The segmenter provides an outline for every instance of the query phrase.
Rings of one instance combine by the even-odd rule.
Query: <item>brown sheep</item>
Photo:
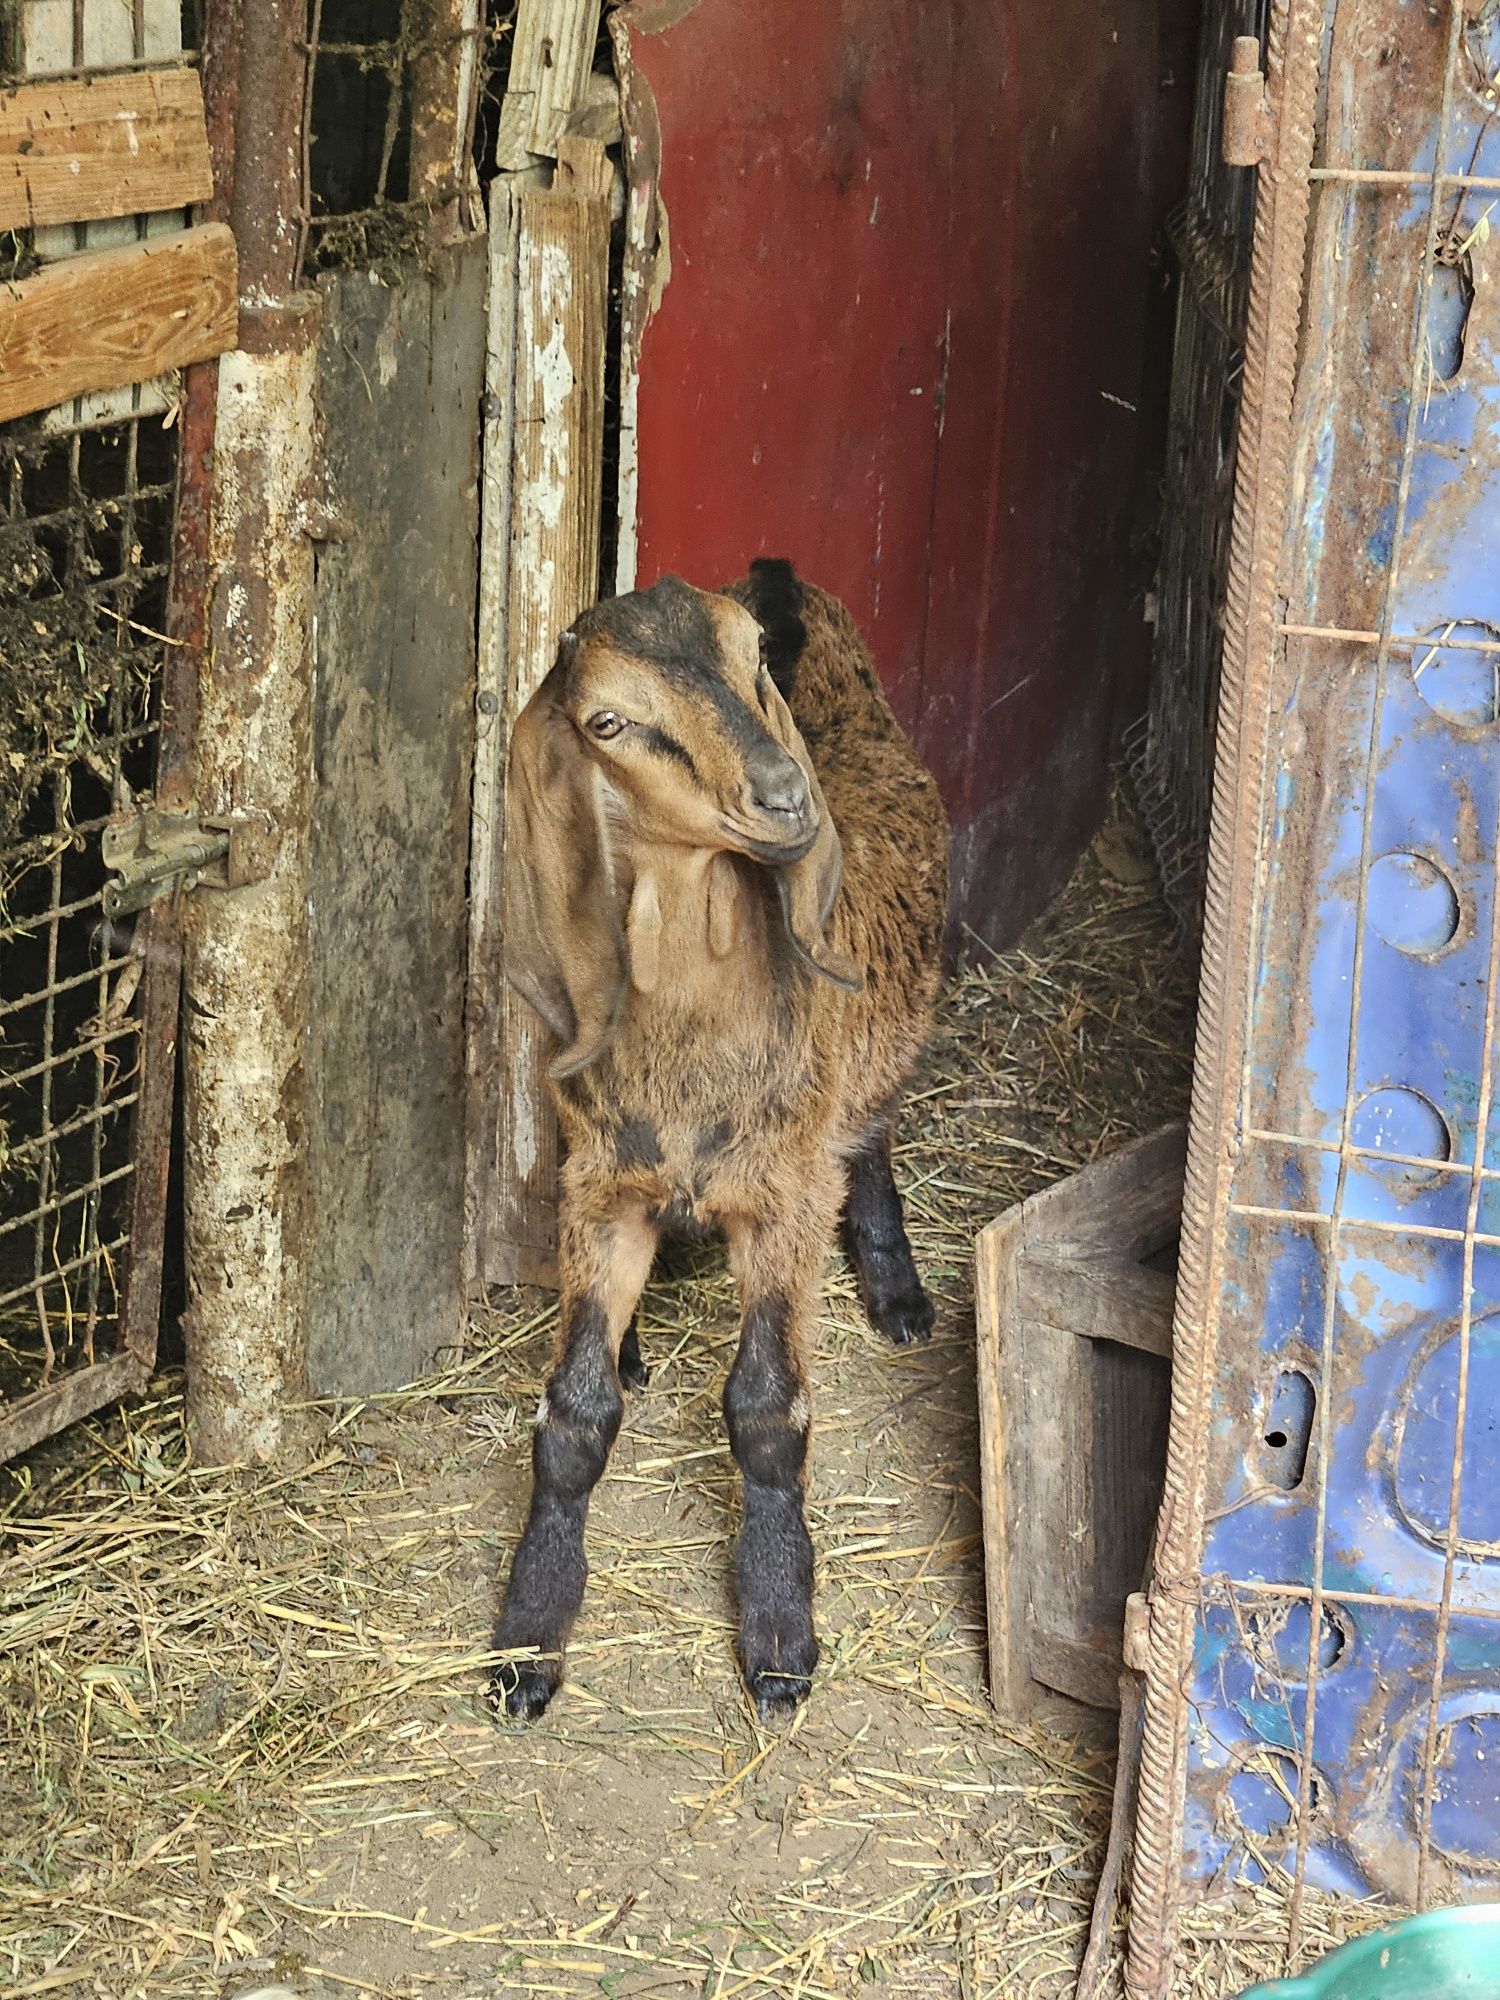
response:
[[[813,1554],[802,1507],[809,1415],[807,1379],[823,1265],[842,1213],[844,1240],[871,1323],[899,1344],[929,1336],[933,1313],[913,1263],[889,1160],[898,1097],[928,1034],[939,978],[947,889],[947,828],[935,786],[895,721],[849,614],[779,561],[757,561],[746,579],[710,595],[673,578],[592,608],[564,635],[555,667],[516,724],[508,774],[505,975],[550,1026],[560,1046],[550,1070],[562,1136],[559,1347],[536,1418],[533,1495],[495,1637],[498,1650],[533,1654],[495,1669],[491,1698],[516,1718],[539,1715],[560,1683],[564,1645],[585,1590],[585,1511],[623,1417],[621,1382],[645,1382],[632,1316],[663,1232],[722,1229],[744,1312],[740,1349],[724,1390],[724,1416],[745,1489],[736,1563],[742,1673],[764,1717],[802,1701],[818,1656],[812,1617]]]

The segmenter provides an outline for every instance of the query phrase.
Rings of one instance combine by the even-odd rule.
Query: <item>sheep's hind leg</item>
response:
[[[650,1268],[657,1234],[641,1218],[581,1228],[565,1221],[562,1261],[564,1293],[560,1314],[560,1352],[539,1404],[533,1443],[533,1489],[526,1525],[515,1554],[494,1641],[496,1651],[534,1653],[536,1657],[502,1661],[491,1674],[490,1701],[514,1719],[529,1720],[541,1714],[560,1684],[567,1638],[582,1601],[587,1575],[584,1534],[589,1499],[620,1427],[624,1405],[616,1353]]]
[[[633,1317],[621,1341],[618,1362],[619,1378],[625,1387],[638,1390],[646,1387],[650,1380],[650,1372],[642,1358],[636,1321]]]
[[[916,1269],[904,1223],[901,1200],[892,1175],[890,1125],[888,1119],[877,1126],[848,1161],[848,1190],[842,1224],[843,1245],[856,1277],[865,1311],[872,1327],[900,1346],[931,1338],[934,1310]]]

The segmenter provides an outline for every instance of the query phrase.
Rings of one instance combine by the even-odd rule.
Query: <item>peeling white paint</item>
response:
[[[233,895],[192,898],[186,915],[185,1108],[190,1422],[196,1449],[209,1459],[271,1462],[294,1445],[297,1420],[288,1407],[305,1395],[306,1217],[302,1089],[306,1023],[312,554],[301,524],[313,467],[315,353],[310,335],[290,353],[222,357],[215,440],[216,496],[209,549],[212,674],[206,677],[197,748],[197,794],[204,813],[263,811],[279,831],[270,878]]]

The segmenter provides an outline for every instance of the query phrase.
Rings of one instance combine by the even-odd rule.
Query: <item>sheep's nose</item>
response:
[[[778,751],[754,757],[747,762],[747,771],[753,803],[759,810],[801,820],[806,817],[810,804],[809,790],[805,776],[795,761],[783,753]]]

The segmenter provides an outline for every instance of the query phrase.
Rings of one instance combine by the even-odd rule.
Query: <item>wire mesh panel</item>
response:
[[[1146,713],[1126,738],[1128,769],[1160,865],[1164,894],[1185,936],[1196,938],[1201,926],[1228,565],[1255,186],[1254,174],[1223,162],[1221,147],[1224,82],[1235,37],[1264,34],[1268,0],[1211,0],[1203,12],[1188,194],[1170,225],[1180,273],[1172,378],[1152,677]]]
[[[366,268],[393,273],[401,256],[420,251],[433,210],[455,200],[471,201],[476,183],[471,162],[481,69],[490,48],[503,44],[510,10],[472,0],[309,0],[301,258],[308,269]]]
[[[131,1238],[134,1112],[142,1091],[144,1015],[139,1001],[145,942],[104,916],[100,836],[108,820],[150,784],[156,735],[176,437],[155,418],[134,418],[116,426],[57,434],[14,426],[0,436],[0,646],[6,700],[0,713],[0,1453],[15,1448],[6,1425],[20,1398],[119,1352],[123,1269]]]
[[[1184,1903],[1225,1890],[1254,1891],[1264,1958],[1244,1965],[1222,1912],[1187,1925],[1195,1948],[1233,1975],[1295,1963],[1323,1922],[1321,1898],[1374,1894],[1400,1906],[1500,1895],[1500,1114],[1495,1101],[1500,954],[1500,237],[1489,221],[1500,195],[1500,7],[1495,0],[1281,0],[1271,31],[1277,137],[1258,216],[1244,451],[1238,492],[1192,1157],[1185,1210],[1171,1453],[1157,1559],[1132,1913],[1130,1993],[1165,1997]]]
[[[165,925],[106,917],[101,837],[108,821],[132,807],[153,782],[160,725],[177,442],[174,379],[85,397],[0,429],[0,1458],[128,1388],[153,1355],[176,1000]],[[5,12],[0,54],[6,84],[177,61],[196,38],[196,9],[171,0],[24,0]],[[6,238],[6,275],[182,225],[181,213],[52,226]],[[150,1277],[136,1286],[133,1322],[128,1296],[133,1255]],[[140,1164],[148,1144],[152,1156],[143,1200]]]

